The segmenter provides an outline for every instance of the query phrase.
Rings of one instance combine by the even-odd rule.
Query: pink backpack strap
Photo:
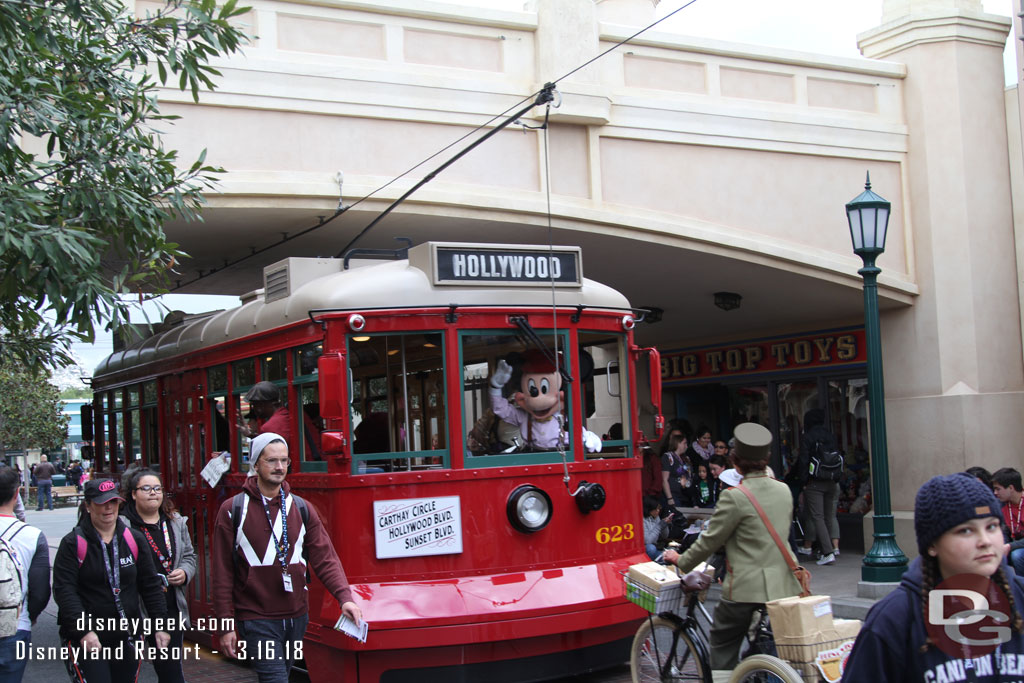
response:
[[[87,542],[83,535],[76,533],[77,549],[77,557],[79,568],[83,564],[87,551]]]
[[[129,527],[124,527],[123,535],[124,539],[130,550],[133,560],[137,560],[139,552],[138,546],[134,537]]]
[[[133,560],[137,560],[139,552],[138,545],[129,527],[125,526],[123,530],[123,538],[129,549]],[[77,547],[76,546],[78,564],[81,568],[87,553],[87,541],[82,534],[76,531],[76,535]]]

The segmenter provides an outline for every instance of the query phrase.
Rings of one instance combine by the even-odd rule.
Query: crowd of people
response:
[[[28,659],[16,656],[19,644],[31,642],[31,628],[53,593],[62,647],[79,654],[66,660],[70,676],[78,683],[135,680],[145,659],[150,659],[161,683],[183,682],[182,656],[183,630],[190,622],[186,589],[197,573],[197,560],[186,522],[165,493],[159,473],[141,466],[126,471],[120,482],[102,478],[84,479],[84,501],[76,524],[60,541],[50,578],[47,540],[40,530],[18,519],[20,475],[5,465],[0,468],[0,580],[5,569],[5,555],[15,558],[21,589],[19,608],[6,614],[0,590],[0,680],[20,682]],[[712,668],[732,669],[753,611],[768,601],[801,594],[805,589],[793,570],[799,557],[818,545],[821,565],[835,562],[838,535],[831,523],[842,466],[835,463],[836,444],[821,415],[811,411],[805,417],[799,455],[780,478],[768,466],[772,438],[768,429],[753,423],[739,424],[730,439],[716,439],[701,425],[692,435],[685,420],[671,421],[658,448],[644,448],[643,479],[644,540],[649,557],[689,571],[705,560],[717,568],[724,588],[710,634]],[[935,642],[925,623],[929,594],[953,575],[982,576],[1008,600],[1010,635],[1000,645],[1001,656],[1024,653],[1024,488],[1019,470],[971,468],[967,472],[933,477],[919,490],[915,503],[915,529],[920,556],[910,566],[898,590],[872,607],[853,649],[844,680],[928,681],[951,663],[970,661],[981,671],[1000,665],[954,656]],[[248,651],[261,683],[287,681],[292,661],[299,656],[308,618],[306,563],[338,602],[339,612],[358,624],[362,616],[337,555],[314,506],[291,492],[286,479],[290,461],[288,440],[282,435],[265,431],[251,441],[251,473],[241,493],[222,502],[213,537],[213,601],[221,621],[220,645],[229,655]],[[711,519],[694,534],[684,527],[695,510],[708,509]],[[802,500],[807,516],[802,537],[792,522]],[[666,548],[667,541],[682,538],[689,542]]]
[[[800,582],[799,554],[808,554],[815,543],[821,548],[819,564],[832,564],[838,552],[838,533],[829,525],[828,510],[833,511],[842,465],[835,462],[836,443],[825,427],[824,416],[813,411],[806,415],[800,455],[791,466],[803,472],[779,482],[768,465],[771,435],[765,427],[751,423],[737,425],[732,441],[721,443],[739,480],[732,484],[723,481],[730,470],[715,471],[708,485],[697,472],[716,457],[705,448],[687,449],[686,423],[671,422],[661,445],[662,456],[646,454],[643,507],[646,551],[651,558],[690,571],[705,561],[718,568],[723,587],[710,632],[712,670],[733,669],[753,613],[769,601],[809,593],[809,587]],[[971,671],[974,681],[1017,681],[1018,661],[1024,661],[1024,493],[1020,471],[1006,466],[992,473],[974,466],[965,472],[935,476],[923,485],[916,496],[914,516],[919,556],[911,563],[898,588],[872,607],[849,656],[842,681],[900,681],[969,680],[949,672]],[[951,578],[983,587],[994,623],[1008,625],[999,631],[998,648],[969,650],[943,642],[943,628],[931,627],[931,591],[949,588]],[[660,550],[672,534],[676,519],[687,512],[679,503],[696,506],[706,490],[714,492],[714,512],[705,528],[686,544]],[[802,499],[809,516],[803,538],[795,538],[793,521]],[[683,579],[689,586],[706,580],[695,573]],[[698,445],[708,444],[708,433],[698,427]],[[790,529],[789,544],[780,539]]]
[[[660,556],[662,549],[669,540],[686,542],[692,539],[686,530],[689,524],[688,508],[714,509],[722,492],[738,484],[741,478],[733,465],[735,439],[714,439],[710,429],[701,424],[694,433],[687,420],[673,419],[669,423],[658,446],[644,445],[642,481],[645,534],[645,544],[652,559]]]
[[[647,533],[646,544],[653,559],[658,556],[668,541],[676,541],[686,545],[693,540],[687,532],[694,508],[715,508],[723,491],[736,486],[743,478],[734,465],[736,438],[713,438],[711,430],[700,424],[695,431],[685,419],[673,419],[669,423],[658,446],[644,446],[642,486],[644,518]],[[826,428],[824,411],[812,409],[804,417],[804,432],[800,435],[799,448],[792,451],[793,457],[786,460],[783,472],[777,474],[769,467],[770,476],[783,480],[790,487],[796,522],[787,530],[788,538],[795,551],[802,555],[815,555],[818,565],[831,565],[840,553],[838,510],[849,510],[849,504],[842,505],[842,492],[852,487],[864,503],[856,511],[862,514],[869,509],[870,493],[864,468],[845,466],[846,457],[840,452],[835,438]],[[842,462],[837,469],[822,468],[819,463],[829,455]],[[651,514],[655,504],[660,508],[657,517]]]
[[[128,468],[118,483],[111,479],[89,478],[83,483],[83,501],[76,524],[61,540],[53,562],[51,586],[48,546],[44,533],[15,516],[21,481],[17,471],[5,466],[0,467],[0,682],[16,683],[22,679],[28,660],[24,647],[31,643],[31,628],[53,594],[61,645],[70,679],[77,683],[108,683],[137,680],[144,661],[151,661],[160,683],[183,683],[184,632],[191,624],[186,589],[197,573],[197,558],[186,523],[165,491],[159,473],[143,466]],[[363,615],[355,602],[339,558],[314,506],[292,493],[285,479],[290,465],[289,445],[282,435],[265,431],[252,440],[250,476],[241,493],[223,502],[218,514],[212,548],[214,602],[221,648],[231,656],[242,655],[251,661],[261,683],[286,683],[293,661],[302,656],[302,643],[308,619],[307,564],[338,602],[340,612],[358,625]],[[20,586],[9,606],[8,586]]]

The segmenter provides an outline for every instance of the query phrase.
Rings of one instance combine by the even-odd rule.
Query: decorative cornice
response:
[[[1002,51],[1012,24],[1010,17],[962,10],[951,12],[947,10],[936,12],[923,12],[898,19],[858,35],[858,46],[866,58],[883,59],[917,45],[937,42],[958,41],[990,46]]]

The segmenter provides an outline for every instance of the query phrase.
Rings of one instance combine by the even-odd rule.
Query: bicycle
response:
[[[696,572],[682,577],[677,590],[663,590],[657,593],[640,583],[632,581],[626,572],[625,579],[627,598],[646,609],[651,613],[638,629],[632,646],[630,664],[633,683],[665,683],[679,681],[699,681],[703,683],[714,683],[710,662],[708,634],[712,618],[702,604],[711,578]],[[766,609],[762,607],[755,625],[747,633],[747,654],[730,676],[729,683],[804,683],[801,674],[775,655],[774,639],[767,616]]]

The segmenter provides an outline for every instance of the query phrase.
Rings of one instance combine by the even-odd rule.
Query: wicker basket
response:
[[[824,680],[816,664],[816,658],[820,652],[837,648],[845,642],[853,640],[847,638],[800,644],[781,644],[776,640],[776,647],[779,658],[787,661],[799,672],[805,682],[813,683]],[[841,670],[836,673],[841,674]]]
[[[683,593],[680,582],[672,582],[660,587],[660,590],[656,590],[632,580],[624,574],[625,598],[652,613],[676,612],[681,609]]]

